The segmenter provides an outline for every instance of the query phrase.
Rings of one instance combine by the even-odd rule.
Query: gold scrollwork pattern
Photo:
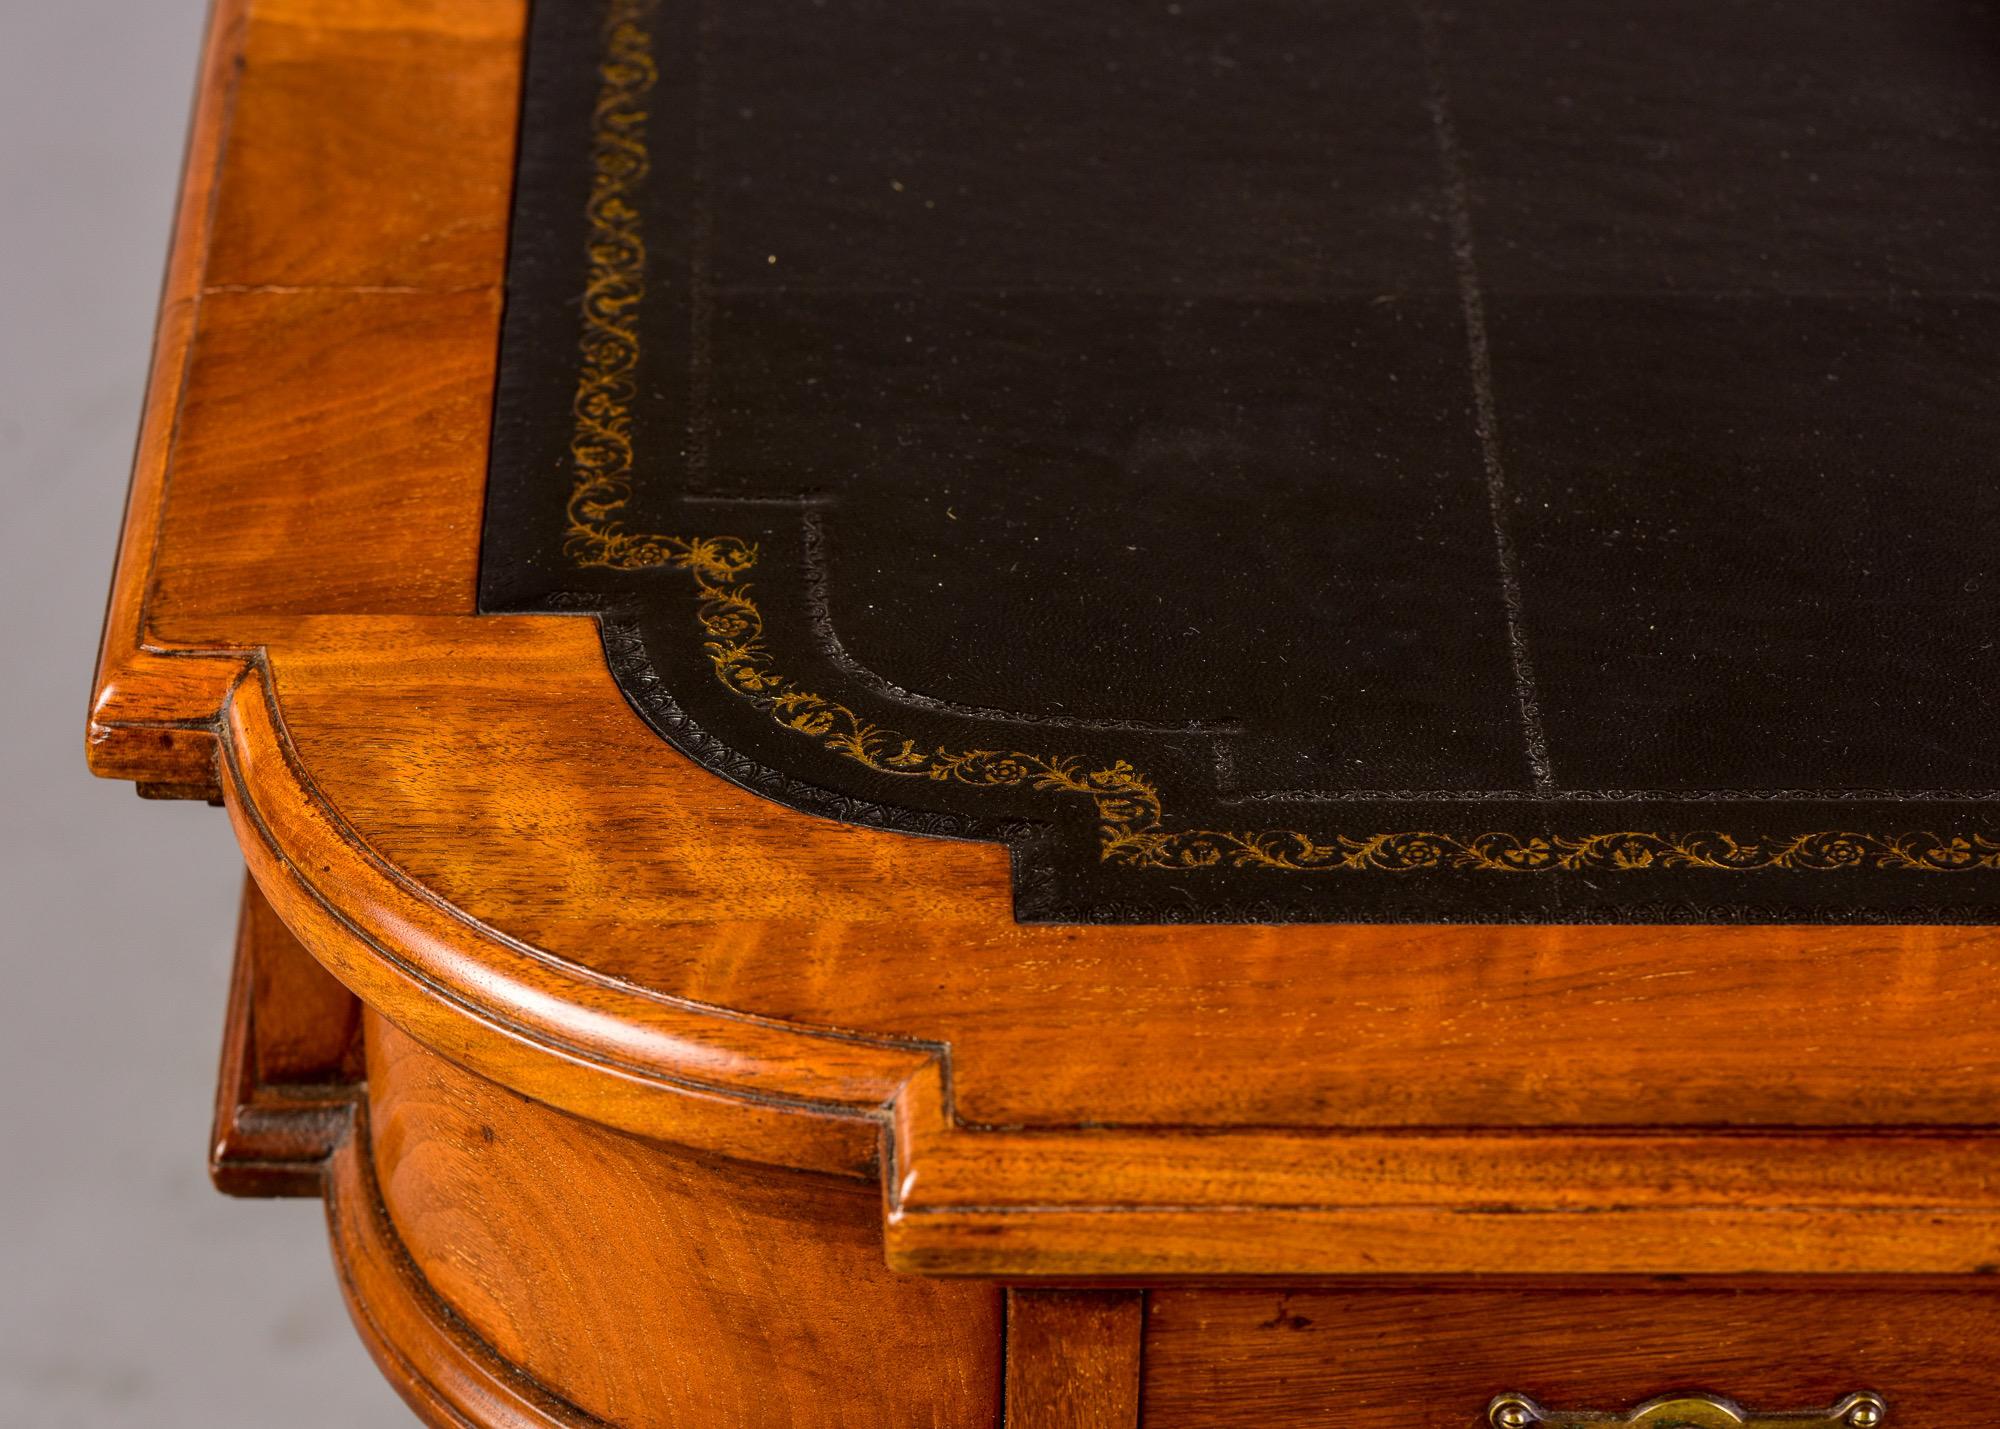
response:
[[[582,301],[581,362],[572,404],[573,424],[570,451],[574,481],[567,507],[566,553],[580,565],[632,570],[666,564],[673,544],[663,537],[625,532],[619,516],[632,495],[632,412],[640,348],[638,317],[645,294],[646,251],[639,198],[650,166],[646,137],[647,99],[659,78],[650,32],[644,23],[656,0],[611,0],[604,23],[598,92],[592,113],[592,181],[588,204],[588,275]]]
[[[1487,833],[1463,839],[1424,830],[1322,840],[1293,829],[1238,831],[1170,828],[1156,787],[1129,762],[984,749],[953,750],[923,742],[862,717],[851,706],[806,689],[780,671],[765,640],[765,621],[746,577],[757,564],[757,547],[733,536],[698,538],[658,537],[662,564],[689,572],[698,590],[703,649],[716,680],[785,727],[874,772],[989,788],[1021,788],[1086,797],[1095,803],[1101,857],[1107,862],[1143,868],[1256,867],[1300,871],[1413,871],[1456,868],[1507,872],[1620,871],[1662,868],[1831,870],[1873,868],[1942,872],[2000,867],[2000,841],[1919,833],[1891,836],[1825,832],[1753,841],[1714,831],[1673,834],[1621,831],[1569,838]]]
[[[580,566],[626,570],[668,568],[686,571],[695,582],[704,653],[718,682],[782,726],[875,773],[992,789],[1024,789],[1091,800],[1103,862],[1139,868],[1261,867],[1277,870],[1405,873],[1449,869],[1523,873],[1691,868],[1723,871],[1888,869],[1938,873],[2000,869],[2000,838],[1916,832],[1888,835],[1833,831],[1748,839],[1717,831],[1670,833],[1627,831],[1549,837],[1493,832],[1461,837],[1427,830],[1322,838],[1294,829],[1226,830],[1170,827],[1156,786],[1131,763],[1007,750],[951,749],[921,741],[865,718],[848,705],[807,689],[778,669],[748,576],[759,558],[756,545],[732,536],[690,537],[628,532],[621,517],[633,491],[632,412],[640,351],[638,316],[644,299],[646,253],[639,194],[648,172],[647,101],[659,75],[646,19],[656,0],[612,0],[607,9],[594,120],[579,371],[573,400],[572,489],[567,506],[566,554]]]

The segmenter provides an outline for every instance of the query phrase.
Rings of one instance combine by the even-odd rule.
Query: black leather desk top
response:
[[[1023,919],[2000,922],[2000,7],[1971,0],[1177,0],[540,0],[533,25],[482,579],[486,611],[596,610],[614,670],[637,708],[683,752],[772,798],[841,818],[1010,844]]]

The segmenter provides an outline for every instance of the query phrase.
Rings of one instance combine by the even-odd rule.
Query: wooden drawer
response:
[[[1982,1283],[1652,1283],[1642,1287],[1162,1290],[1147,1295],[1142,1418],[1147,1428],[1338,1425],[1345,1429],[1467,1429],[1488,1424],[1488,1406],[1502,1393],[1524,1394],[1548,1411],[1627,1412],[1672,1391],[1707,1390],[1763,1415],[1826,1409],[1856,1391],[1874,1391],[1888,1403],[1882,1429],[1961,1429],[2000,1422],[2000,1294]]]

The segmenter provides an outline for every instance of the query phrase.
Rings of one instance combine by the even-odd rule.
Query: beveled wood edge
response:
[[[525,1095],[609,1126],[726,1155],[872,1178],[891,1103],[907,1080],[940,1061],[939,1048],[812,1030],[645,992],[509,938],[469,918],[409,881],[371,851],[320,795],[285,736],[261,661],[227,701],[220,732],[224,799],[253,878],[302,943],[363,1001],[433,1050]]]
[[[1974,1285],[1991,1285],[1993,1247],[2000,1242],[2000,1212],[1948,1213],[1922,1208],[1872,1214],[1842,1208],[1736,1212],[1622,1208],[1599,1211],[1519,1212],[1489,1208],[1309,1208],[1185,1209],[1010,1207],[893,1215],[888,1223],[887,1258],[892,1268],[910,1274],[1066,1281],[1383,1277],[1571,1279],[1582,1274],[1621,1277],[1957,1276]]]
[[[1828,1129],[1737,1133],[1699,1128],[1337,1131],[1172,1128],[1033,1131],[963,1127],[943,1100],[948,1081],[913,1077],[897,1097],[884,1167],[886,1257],[906,1273],[1082,1280],[1174,1276],[1982,1274],[2000,1273],[2000,1138],[1981,1128],[1933,1133]]]
[[[907,1272],[1065,1278],[1121,1275],[1575,1273],[1952,1273],[1990,1267],[2000,1235],[2000,1137],[1989,1128],[1724,1132],[1711,1129],[1399,1129],[979,1128],[960,1123],[951,1104],[949,1048],[806,1028],[642,991],[497,933],[416,884],[375,853],[326,800],[290,743],[262,660],[232,690],[219,726],[224,797],[253,877],[301,942],[367,1004],[436,1052],[532,1099],[629,1133],[752,1161],[882,1180],[889,1263]]]
[[[1731,1134],[1664,1128],[1614,1140],[1592,1133],[1408,1128],[1370,1133],[1274,1128],[980,1128],[961,1124],[951,1106],[949,1050],[941,1044],[852,1037],[650,993],[510,939],[455,909],[378,857],[317,788],[287,736],[268,662],[261,651],[244,656],[215,716],[184,728],[218,750],[229,812],[257,882],[302,943],[353,991],[429,1047],[531,1098],[619,1129],[733,1157],[883,1180],[889,1263],[911,1272],[1042,1277],[1188,1274],[1962,1272],[1991,1266],[2000,1198],[2000,1144],[1990,1128]],[[1754,1178],[1776,1154],[1807,1187],[1792,1203],[1724,1204],[1713,1188]],[[1710,1186],[1702,1198],[1601,1178],[1607,1163],[1671,1170],[1679,1159]],[[1549,1186],[1564,1183],[1574,1192],[1550,1205]]]
[[[231,789],[230,813],[267,895],[316,956],[375,1008],[437,1051],[529,1096],[608,1125],[725,1154],[883,1179],[891,1263],[935,1273],[1045,1274],[1453,1272],[1475,1270],[1961,1270],[1986,1265],[1998,1178],[1982,1166],[1938,1206],[1938,1180],[1911,1186],[1897,1158],[1956,1136],[1840,1137],[1840,1155],[1854,1158],[1831,1206],[1630,1204],[1612,1197],[1554,1208],[1522,1198],[1536,1183],[1591,1166],[1592,1142],[1556,1131],[1492,1136],[1477,1174],[1412,1203],[1407,1181],[1371,1183],[1369,1165],[1404,1148],[1406,1177],[1446,1133],[1363,1136],[1247,1129],[1076,1129],[1026,1133],[961,1126],[951,1108],[948,1050],[938,1045],[840,1036],[649,994],[505,938],[452,909],[375,856],[311,784],[285,738],[265,656],[250,648],[178,648],[153,636],[146,608],[212,231],[214,200],[246,27],[248,0],[215,0],[119,560],[107,615],[88,742],[94,771],[199,796]],[[1636,1141],[1674,1155],[1754,1156],[1774,1141],[1668,1133]],[[276,638],[253,621],[223,631],[223,643]],[[1922,1228],[1922,1257],[1898,1250],[1896,1237]]]
[[[382,1200],[369,1154],[365,1108],[356,1107],[346,1134],[327,1163],[323,1187],[330,1241],[343,1297],[357,1331],[382,1373],[417,1415],[435,1429],[608,1429],[604,1421],[570,1404],[507,1361],[457,1317],[422,1276],[405,1249]]]
[[[153,346],[117,559],[100,642],[86,740],[88,764],[97,775],[207,792],[215,784],[213,720],[226,691],[247,663],[244,652],[172,650],[148,641],[145,608],[165,505],[165,494],[192,350],[214,220],[219,176],[244,48],[250,0],[211,0]]]
[[[328,1158],[346,1136],[359,1090],[358,1084],[307,1089],[273,1089],[262,1083],[256,1064],[253,928],[247,908],[239,923],[227,1003],[208,1162],[212,1183],[225,1194],[254,1198],[319,1196]],[[253,894],[246,882],[245,905]]]

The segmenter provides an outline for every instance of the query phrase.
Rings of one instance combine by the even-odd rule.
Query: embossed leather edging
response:
[[[2000,900],[1982,888],[2000,869],[2000,833],[1978,824],[1800,823],[1800,808],[1760,808],[1742,825],[1575,826],[1558,798],[1525,810],[1521,827],[1497,827],[1465,796],[1436,823],[1327,829],[1214,822],[1243,805],[1209,795],[1189,817],[1176,790],[1203,777],[1201,755],[1187,739],[1154,757],[1120,752],[1102,731],[1054,753],[989,742],[1000,730],[954,715],[939,721],[963,738],[879,720],[817,668],[801,672],[780,648],[778,620],[750,579],[764,573],[789,588],[804,577],[755,534],[669,535],[628,525],[641,432],[642,314],[647,304],[649,139],[661,61],[652,27],[660,0],[608,0],[597,36],[579,332],[567,447],[570,482],[562,550],[571,568],[592,578],[579,592],[545,594],[540,605],[600,610],[613,670],[636,707],[680,749],[749,788],[820,813],[936,835],[1003,839],[1015,850],[1018,916],[1069,921],[1469,919],[1476,921],[1990,921]],[[1522,894],[1437,887],[1437,875],[1536,875],[1551,888]],[[1388,877],[1405,885],[1393,891],[1304,890],[1292,877],[1309,873]],[[1981,891],[1938,898],[1934,879],[1900,897],[1890,889],[1912,875],[1966,875]],[[1894,796],[1843,816],[1893,817]],[[657,583],[668,572],[688,578],[691,602]],[[679,645],[672,670],[662,669],[662,648],[692,635],[699,651]],[[702,666],[713,680],[705,697],[685,683]],[[622,577],[646,580],[643,600],[612,583]],[[1411,795],[1405,808],[1419,814],[1430,799]],[[738,713],[714,707],[716,689]]]

